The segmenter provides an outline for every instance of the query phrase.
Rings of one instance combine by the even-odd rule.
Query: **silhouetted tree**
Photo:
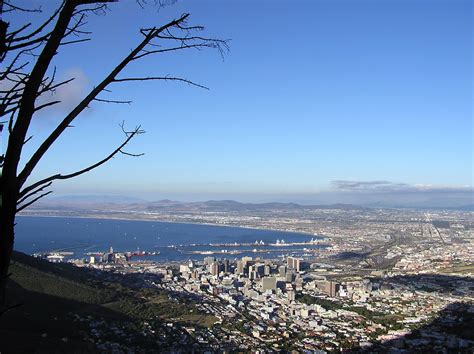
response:
[[[0,210],[0,305],[4,311],[6,304],[6,282],[8,278],[8,269],[13,248],[15,217],[17,213],[51,192],[46,190],[54,181],[68,179],[81,175],[102,165],[118,154],[137,156],[123,151],[124,147],[135,137],[143,132],[139,126],[129,132],[122,126],[124,141],[101,160],[69,173],[58,173],[47,177],[33,183],[29,182],[29,177],[45,154],[77,117],[94,101],[113,103],[129,103],[129,101],[121,101],[98,98],[99,94],[110,92],[109,86],[120,83],[156,80],[179,81],[203,88],[205,87],[184,78],[165,76],[154,76],[136,77],[120,76],[128,65],[145,57],[189,49],[216,48],[221,54],[228,49],[226,41],[201,36],[197,33],[203,30],[203,26],[191,26],[186,23],[190,14],[184,14],[177,18],[160,26],[139,29],[142,38],[126,56],[62,119],[24,164],[20,165],[24,145],[31,139],[29,132],[30,124],[38,111],[58,104],[59,100],[39,101],[39,97],[55,91],[58,87],[69,84],[74,78],[58,82],[55,77],[56,69],[51,67],[52,60],[63,46],[89,41],[91,33],[83,29],[87,16],[104,12],[107,8],[107,4],[117,0],[64,0],[46,20],[35,27],[30,23],[14,24],[5,22],[4,15],[9,12],[37,12],[41,10],[20,8],[11,0],[0,0],[0,62],[2,66],[0,77],[2,84],[0,91],[0,120],[6,142],[6,148],[0,162],[2,169],[0,180],[1,203]],[[137,0],[137,4],[143,7],[145,0]],[[155,6],[163,6],[162,2],[155,2]]]

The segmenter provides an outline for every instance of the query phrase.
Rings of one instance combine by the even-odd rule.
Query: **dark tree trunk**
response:
[[[85,168],[69,174],[55,174],[31,184],[25,184],[43,156],[75,119],[93,101],[120,103],[124,102],[100,99],[96,96],[107,89],[108,85],[121,82],[158,80],[183,82],[200,87],[204,87],[179,77],[156,76],[117,78],[124,68],[133,61],[149,55],[191,48],[216,48],[222,53],[222,46],[227,49],[227,41],[190,35],[189,32],[202,30],[202,26],[186,26],[186,20],[190,14],[184,14],[180,17],[160,27],[142,29],[140,32],[144,37],[132,51],[65,117],[39,146],[22,168],[18,170],[24,144],[28,141],[27,134],[36,111],[59,102],[54,101],[38,106],[37,98],[42,94],[53,92],[60,85],[67,84],[69,80],[58,83],[54,83],[54,74],[50,77],[45,76],[52,61],[61,45],[84,41],[89,39],[67,40],[68,36],[88,33],[78,30],[84,23],[85,14],[105,9],[105,5],[116,0],[65,0],[55,13],[40,26],[29,34],[17,34],[29,25],[22,27],[9,37],[9,42],[5,44],[5,36],[8,24],[0,19],[0,63],[9,52],[18,54],[6,71],[16,75],[16,71],[30,70],[29,66],[21,65],[16,69],[12,69],[19,57],[40,46],[39,55],[35,55],[36,60],[30,72],[21,77],[21,85],[6,92],[11,96],[6,102],[1,101],[0,116],[5,117],[9,116],[7,148],[4,155],[0,156],[0,232],[0,315],[7,304],[6,299],[6,284],[8,280],[8,270],[13,250],[15,219],[16,213],[52,192],[41,192],[54,181],[73,178],[101,166],[119,153],[134,156],[140,155],[126,153],[122,149],[134,136],[143,132],[139,127],[130,132],[124,131],[126,138],[122,144],[105,158]],[[172,40],[179,45],[165,48],[146,50],[147,46],[154,46],[153,41],[161,38]],[[4,0],[0,0],[0,18],[3,13]],[[174,36],[169,30],[179,30],[182,35]],[[54,20],[56,22],[51,32],[45,34]],[[74,18],[75,25],[69,25]],[[77,9],[80,5],[86,8]],[[13,46],[7,45],[15,42]]]
[[[15,230],[16,203],[18,195],[18,186],[17,179],[15,175],[15,169],[11,170],[3,166],[3,172],[0,178],[0,246],[0,309],[4,309],[6,305],[6,287],[8,279],[8,268],[12,254]]]
[[[8,279],[8,272],[11,255],[13,250],[14,230],[14,216],[8,215],[4,219],[2,214],[0,228],[0,232],[1,236],[0,243],[0,275],[1,279],[0,290],[0,308],[5,307],[6,305],[6,286]]]
[[[0,186],[1,194],[0,219],[0,309],[6,307],[6,286],[8,279],[8,273],[9,265],[13,249],[14,239],[14,231],[16,208],[17,189],[14,183],[7,181],[5,174],[0,178],[1,188]],[[12,181],[15,182],[16,178]]]

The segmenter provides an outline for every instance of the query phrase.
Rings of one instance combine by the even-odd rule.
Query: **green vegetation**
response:
[[[374,321],[392,330],[401,330],[405,328],[405,325],[400,321],[404,319],[403,318],[402,316],[394,315],[386,315],[378,318],[374,318]]]
[[[353,306],[349,307],[343,308],[348,311],[354,312],[370,320],[372,320],[376,317],[384,316],[384,313],[370,310],[364,307],[360,306]]]
[[[78,268],[70,264],[52,263],[30,257],[20,253],[16,253],[10,268],[12,275],[12,280],[19,286],[28,291],[54,296],[64,299],[72,300],[87,304],[94,304],[135,319],[147,319],[159,317],[165,320],[179,318],[193,318],[201,316],[195,306],[195,301],[183,299],[171,301],[168,293],[162,290],[145,287],[136,289],[128,287],[122,283],[112,281],[108,279],[101,279],[102,273],[98,271],[93,272],[88,269]],[[190,312],[195,314],[190,316]]]
[[[427,292],[429,293],[437,291],[437,289],[428,285],[425,285],[417,287],[417,290]]]
[[[474,264],[464,264],[462,265],[455,265],[451,267],[442,269],[442,273],[453,274],[466,275],[474,273]]]
[[[96,287],[80,282],[80,278],[76,280],[58,275],[61,272],[48,272],[17,261],[13,261],[10,267],[10,271],[12,274],[12,280],[21,287],[26,290],[39,293],[55,296],[66,299],[74,300],[90,304],[99,304],[113,301],[118,294],[112,290],[105,288],[100,289]],[[50,269],[55,270],[58,265],[55,265]]]
[[[172,322],[177,325],[188,325],[196,327],[211,327],[216,321],[215,317],[200,312],[197,308],[194,300],[173,297],[166,291],[154,288],[128,286],[126,277],[79,268],[69,264],[55,264],[15,252],[10,269],[12,275],[8,285],[7,294],[11,306],[20,305],[0,317],[0,352],[34,352],[38,348],[46,352],[68,352],[72,347],[79,352],[94,352],[95,346],[91,341],[97,342],[98,337],[90,337],[91,328],[96,328],[100,333],[100,340],[123,341],[125,345],[132,343],[144,348],[155,345],[159,339],[173,343],[170,333],[162,334],[160,328],[166,330],[164,323]],[[143,323],[148,323],[154,330],[145,335],[147,328]],[[136,284],[135,279],[128,279],[130,283]]]
[[[296,298],[301,302],[309,305],[316,304],[321,306],[327,310],[344,310],[354,312],[362,316],[367,320],[371,321],[374,323],[380,324],[390,329],[397,330],[404,328],[403,324],[398,322],[404,318],[396,315],[387,315],[382,312],[370,310],[362,306],[350,306],[346,307],[339,303],[338,302],[329,300],[330,299],[319,298],[306,294],[299,294]],[[387,331],[381,331],[381,333],[385,333]]]
[[[340,309],[344,309],[341,303],[322,298],[315,297],[307,294],[298,294],[296,297],[297,300],[301,302],[309,305],[316,304],[321,306],[325,309],[328,310],[332,310],[334,311]]]

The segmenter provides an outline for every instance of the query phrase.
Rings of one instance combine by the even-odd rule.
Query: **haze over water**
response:
[[[121,252],[141,250],[150,252],[159,251],[160,255],[134,259],[152,259],[157,261],[194,259],[201,260],[207,255],[190,253],[188,252],[210,250],[219,251],[223,249],[230,251],[241,250],[240,254],[214,254],[215,257],[232,259],[244,256],[261,257],[265,259],[274,258],[284,254],[302,255],[302,246],[273,247],[268,245],[284,239],[286,243],[297,242],[307,242],[311,240],[311,235],[287,232],[194,224],[147,221],[112,220],[102,219],[50,217],[18,217],[17,222],[15,246],[16,250],[29,254],[59,250],[65,250],[74,252],[73,258],[82,258],[85,252],[105,252],[112,246],[115,251]],[[261,240],[267,245],[258,247],[253,246],[229,247],[218,246],[212,247],[207,244],[240,243],[253,243]],[[255,248],[271,249],[271,253],[256,253],[251,251]],[[309,245],[305,248],[318,248],[318,245]]]

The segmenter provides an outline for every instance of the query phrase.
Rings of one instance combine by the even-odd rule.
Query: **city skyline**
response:
[[[194,3],[184,1],[158,10],[150,5],[143,10],[134,3],[112,4],[106,16],[90,16],[88,28],[94,32],[92,42],[64,47],[57,62],[59,77],[77,77],[71,85],[56,94],[66,103],[41,114],[34,123],[33,139],[24,149],[28,153],[40,142],[60,116],[107,72],[139,40],[138,27],[145,25],[158,24],[185,12],[191,12],[190,24],[204,24],[208,35],[230,40],[231,49],[222,60],[218,52],[208,51],[183,53],[151,59],[129,69],[128,73],[147,73],[159,75],[179,75],[209,87],[209,91],[174,83],[144,83],[120,87],[104,99],[133,99],[132,106],[94,104],[49,154],[35,173],[36,178],[75,170],[109,153],[122,138],[118,124],[124,120],[130,128],[140,123],[147,132],[128,147],[131,152],[144,152],[145,156],[138,158],[119,157],[99,169],[70,182],[55,184],[56,194],[93,194],[126,195],[149,199],[171,198],[184,200],[233,199],[248,201],[278,200],[352,202],[359,198],[362,203],[403,196],[409,204],[423,197],[425,201],[442,196],[460,205],[472,198],[472,4],[468,1],[386,1],[380,2],[316,1],[291,4],[285,2],[252,4],[252,13],[247,2],[220,3],[209,1]],[[77,55],[86,48],[88,55],[78,62]],[[40,2],[46,15],[50,5]],[[100,26],[108,27],[108,31],[100,31]],[[44,16],[32,13],[21,16]]]

